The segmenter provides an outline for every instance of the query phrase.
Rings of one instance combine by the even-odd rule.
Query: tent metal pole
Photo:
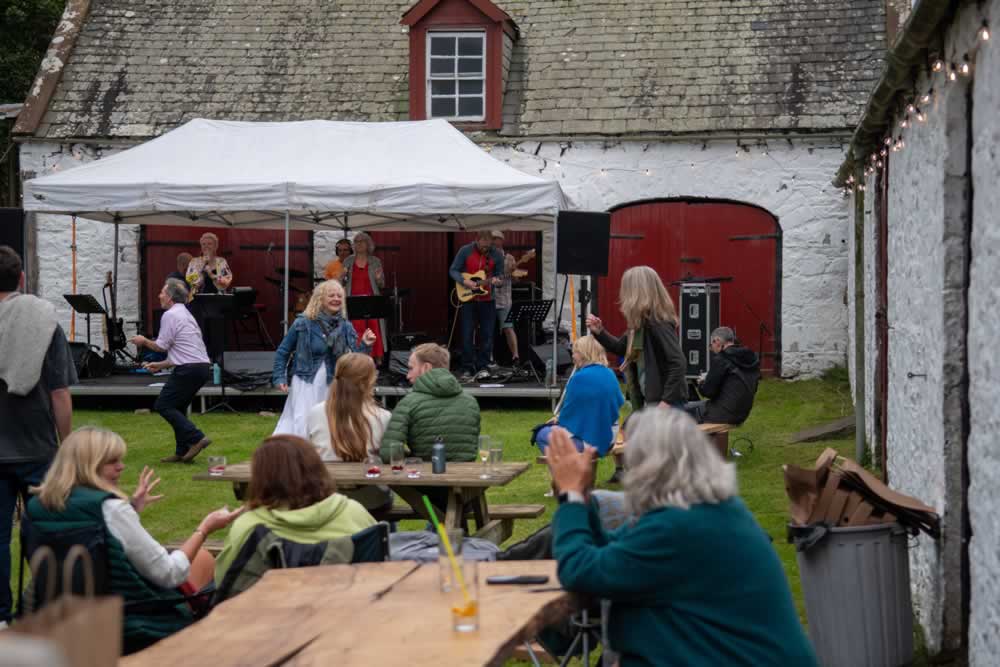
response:
[[[113,272],[112,299],[112,304],[117,304],[118,275],[119,263],[119,239],[120,219],[116,214],[116,219],[114,223],[114,249]],[[113,313],[113,317],[117,317],[117,313]]]
[[[552,363],[551,367],[550,386],[557,387],[558,338],[560,317],[555,308],[553,308],[553,324]],[[552,254],[553,262],[552,270],[553,280],[553,299],[558,292],[558,272],[557,268],[558,262],[558,214],[553,227],[553,250]]]
[[[283,285],[284,291],[283,330],[283,334],[287,334],[289,326],[288,318],[289,308],[289,281],[290,277],[289,250],[290,239],[289,224],[289,211],[286,209],[284,219],[284,283]]]

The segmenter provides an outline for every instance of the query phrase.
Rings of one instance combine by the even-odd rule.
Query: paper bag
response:
[[[11,627],[7,632],[48,640],[60,648],[71,667],[104,667],[116,665],[121,654],[123,601],[119,596],[94,597],[93,566],[88,552],[80,545],[71,548],[64,563],[63,574],[64,588],[69,589],[76,560],[82,560],[86,595],[63,594],[35,612],[26,614]],[[33,576],[37,576],[42,559],[51,560],[45,591],[55,591],[55,555],[49,547],[41,547],[32,558],[31,565]]]

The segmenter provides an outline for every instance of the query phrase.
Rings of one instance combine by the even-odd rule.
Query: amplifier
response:
[[[680,287],[680,326],[681,346],[687,363],[685,374],[688,379],[695,378],[708,370],[710,358],[710,336],[712,331],[720,326],[720,312],[721,308],[720,287],[719,283],[691,282],[681,282]]]

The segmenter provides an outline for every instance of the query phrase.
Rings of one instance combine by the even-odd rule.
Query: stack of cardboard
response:
[[[828,448],[819,456],[813,469],[802,468],[790,464],[783,466],[786,490],[790,501],[790,510],[793,523],[801,526],[823,523],[831,527],[853,527],[898,522],[912,531],[921,530],[936,538],[940,535],[940,518],[934,509],[909,496],[894,491],[854,461],[839,456],[835,449]]]

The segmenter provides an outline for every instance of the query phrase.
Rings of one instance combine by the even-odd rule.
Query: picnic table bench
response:
[[[207,617],[145,650],[120,660],[122,667],[139,667],[195,663],[223,667],[242,665],[335,665],[405,665],[413,667],[445,665],[500,665],[519,646],[534,638],[542,628],[568,617],[578,605],[576,598],[559,587],[555,561],[483,562],[478,567],[480,627],[473,633],[452,633],[451,597],[440,593],[437,563],[420,565],[407,561],[270,570],[249,590],[219,605]],[[486,586],[485,579],[490,575],[547,574],[549,583],[536,586]]]
[[[386,485],[410,507],[395,507],[390,511],[389,520],[414,519],[430,520],[422,499],[421,488],[435,487],[447,489],[447,506],[434,509],[447,528],[463,529],[466,533],[500,544],[511,536],[515,519],[535,518],[544,514],[545,506],[518,504],[489,506],[485,493],[490,487],[504,486],[529,469],[530,463],[512,462],[498,464],[488,479],[481,479],[482,464],[477,462],[449,462],[445,473],[433,474],[429,462],[415,466],[420,472],[419,478],[411,479],[405,473],[395,474],[385,472],[378,478],[366,478],[364,466],[360,463],[331,462],[325,464],[340,491],[375,485]],[[250,481],[250,463],[228,465],[222,475],[210,475],[206,472],[193,475],[194,481],[228,482],[232,484],[236,499],[243,500]],[[467,529],[470,518],[476,523],[475,534]]]
[[[699,430],[706,434],[715,446],[723,458],[727,458],[729,450],[729,444],[728,433],[740,425],[713,423],[704,423],[698,425]],[[618,455],[623,454],[626,446],[624,440],[615,443],[609,452],[614,455]]]

